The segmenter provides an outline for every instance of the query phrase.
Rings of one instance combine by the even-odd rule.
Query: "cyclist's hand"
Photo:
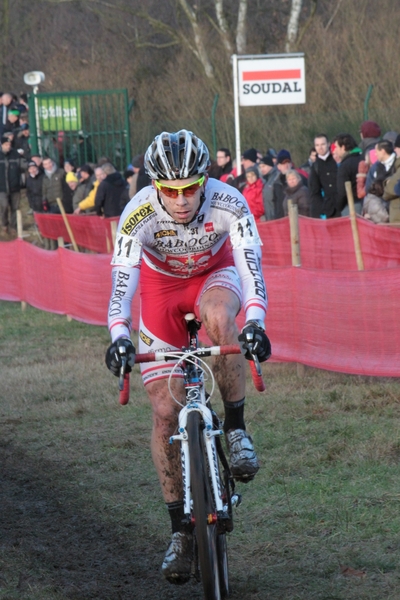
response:
[[[265,362],[271,355],[271,346],[269,338],[263,330],[255,323],[249,320],[245,325],[241,333],[238,337],[244,355],[247,360],[253,360],[253,354],[257,355],[259,362]]]
[[[129,338],[120,338],[110,345],[106,352],[105,361],[108,368],[115,376],[119,376],[122,363],[121,358],[121,354],[125,354],[127,359],[125,372],[130,373],[135,363],[135,347]],[[120,352],[123,347],[125,351]]]

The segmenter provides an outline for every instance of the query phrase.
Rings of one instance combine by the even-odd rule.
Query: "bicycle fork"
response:
[[[191,513],[191,492],[190,483],[191,479],[188,437],[187,430],[187,420],[189,412],[194,411],[200,412],[205,425],[203,432],[204,446],[206,450],[213,492],[217,514],[224,512],[224,507],[222,499],[222,486],[220,478],[216,445],[215,440],[216,436],[222,436],[224,431],[213,429],[213,420],[211,411],[207,406],[199,402],[191,402],[183,407],[179,414],[179,421],[178,434],[170,437],[170,443],[180,440],[181,446],[182,480],[183,484],[184,504],[184,512],[188,517]]]

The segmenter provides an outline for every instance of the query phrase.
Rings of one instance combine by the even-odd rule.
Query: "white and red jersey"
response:
[[[254,319],[264,320],[267,306],[267,294],[261,266],[261,242],[254,219],[242,194],[234,188],[210,177],[205,185],[205,199],[193,221],[188,224],[176,223],[163,208],[157,198],[157,191],[151,186],[144,188],[129,202],[120,218],[112,262],[113,287],[109,308],[108,322],[113,341],[124,335],[129,337],[131,320],[130,311],[132,299],[138,284],[142,261],[151,269],[172,278],[187,279],[215,271],[230,261],[236,267],[241,283],[244,309],[247,320]],[[182,291],[185,285],[182,280]]]

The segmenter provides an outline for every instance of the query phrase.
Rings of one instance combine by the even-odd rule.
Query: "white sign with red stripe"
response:
[[[240,106],[276,105],[299,104],[304,104],[306,100],[305,87],[305,64],[304,57],[294,57],[289,55],[288,57],[253,59],[245,59],[238,56],[238,68],[239,102]]]

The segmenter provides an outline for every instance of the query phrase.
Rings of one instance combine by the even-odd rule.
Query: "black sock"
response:
[[[225,433],[232,429],[246,429],[244,421],[244,411],[245,397],[243,399],[233,403],[224,401],[225,419],[223,429]]]
[[[174,501],[176,502],[166,503],[169,514],[171,520],[172,532],[173,533],[179,532],[186,531],[186,526],[183,522],[184,516],[184,501]]]

